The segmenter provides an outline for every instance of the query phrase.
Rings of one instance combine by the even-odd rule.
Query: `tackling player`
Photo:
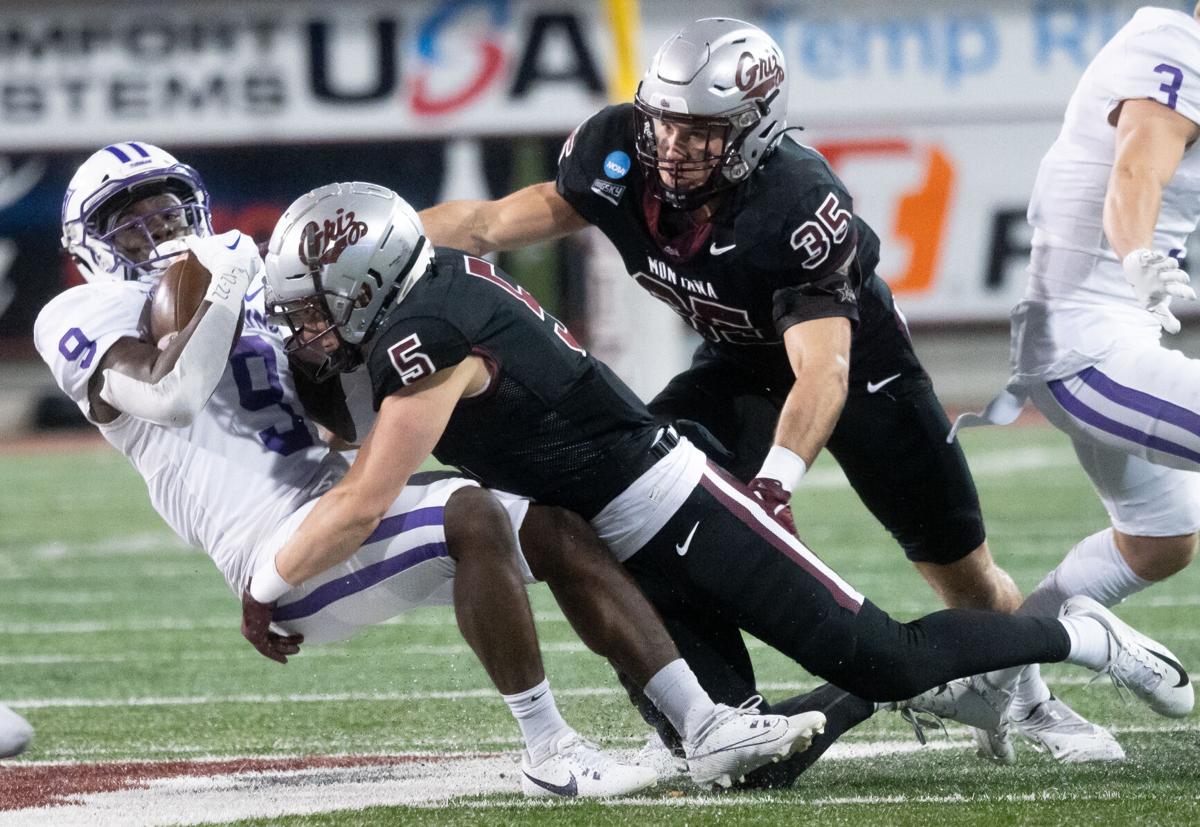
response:
[[[615,762],[583,739],[560,717],[544,674],[523,581],[531,578],[513,534],[519,528],[532,564],[565,572],[577,585],[554,592],[579,598],[562,606],[587,643],[649,684],[662,671],[672,678],[660,694],[698,718],[713,736],[699,741],[698,771],[704,764],[703,748],[746,739],[751,721],[705,696],[644,598],[577,519],[509,495],[494,495],[458,475],[418,475],[392,499],[380,523],[352,554],[260,603],[251,595],[275,584],[256,573],[347,468],[345,460],[318,444],[297,400],[282,338],[263,313],[261,262],[256,245],[238,231],[212,236],[207,194],[196,172],[150,144],[127,142],[105,147],[88,159],[72,179],[64,204],[64,242],[89,283],[58,295],[39,315],[35,328],[36,345],[62,388],[146,479],[153,506],[183,539],[206,550],[243,602],[243,634],[264,655],[283,663],[302,643],[339,639],[424,602],[454,602],[460,630],[507,701],[525,737],[522,788],[530,795],[611,795],[631,792],[654,783],[653,771]],[[168,262],[189,248],[212,273],[212,285],[192,320],[162,351],[147,342],[143,322],[147,299]],[[775,716],[756,720],[773,735],[715,756],[742,771],[769,760],[776,750],[803,748],[808,732],[789,731],[788,720]],[[245,327],[230,354],[239,316]],[[819,728],[819,716],[808,716],[803,723]],[[271,630],[272,611],[284,634]]]
[[[1176,333],[1181,325],[1170,310],[1171,300],[1196,298],[1179,263],[1200,217],[1200,72],[1200,8],[1193,13],[1144,7],[1100,50],[1085,71],[1069,103],[1061,133],[1041,163],[1027,215],[1034,231],[1026,296],[1012,312],[1013,372],[1008,391],[988,410],[988,422],[1011,422],[1026,397],[1070,439],[1110,518],[1111,526],[1080,541],[1028,597],[1021,613],[1053,613],[1067,596],[1082,594],[1110,606],[1187,566],[1195,555],[1200,504],[1200,362],[1160,345],[1161,332]],[[1109,733],[1076,716],[1051,695],[1034,666],[1024,674],[1010,715],[1017,730],[1064,761],[1121,760],[1125,753]],[[1011,745],[997,732],[996,752],[1011,757]]]
[[[589,118],[568,137],[561,152],[557,181],[530,186],[496,202],[452,201],[420,213],[432,241],[478,254],[519,247],[595,225],[613,242],[635,282],[679,314],[704,338],[690,365],[648,404],[659,419],[697,421],[735,453],[730,470],[774,513],[791,525],[790,496],[822,448],[827,446],[856,491],[948,606],[1013,611],[1020,602],[1020,592],[990,556],[975,487],[960,446],[945,439],[950,425],[910,342],[906,325],[884,281],[876,275],[880,239],[853,211],[852,199],[820,153],[785,137],[789,79],[780,48],[765,32],[742,21],[719,18],[691,22],[658,49],[632,103],[608,107]]]
[[[950,609],[904,625],[896,622],[832,571],[745,487],[707,462],[702,452],[657,422],[635,395],[600,362],[589,355],[531,294],[483,259],[429,244],[414,211],[394,192],[370,183],[329,184],[295,200],[276,225],[266,256],[268,311],[293,331],[290,347],[319,353],[331,372],[367,367],[378,414],[348,474],[317,504],[254,579],[277,583],[264,602],[347,558],[377,528],[389,504],[431,451],[443,463],[463,467],[483,482],[582,514],[646,592],[702,682],[748,696],[754,689],[753,670],[740,633],[744,629],[865,703],[859,721],[874,710],[871,701],[900,701],[959,677],[1031,662],[1064,660],[1111,673],[1163,715],[1186,715],[1193,706],[1192,684],[1172,656],[1157,654],[1106,609],[1084,598],[1068,601],[1059,620]],[[973,691],[938,691],[952,718],[976,698],[990,708],[979,716],[995,719],[1008,698],[981,679]],[[684,741],[696,737],[685,720]]]

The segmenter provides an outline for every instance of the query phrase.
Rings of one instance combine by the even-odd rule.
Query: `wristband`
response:
[[[770,450],[760,470],[756,476],[761,478],[778,480],[789,494],[795,489],[806,472],[808,467],[804,459],[786,447],[779,445],[774,445]]]
[[[270,559],[256,571],[252,577],[250,585],[250,594],[258,603],[269,604],[274,603],[282,596],[293,589],[293,586],[283,579],[276,567],[274,554]]]

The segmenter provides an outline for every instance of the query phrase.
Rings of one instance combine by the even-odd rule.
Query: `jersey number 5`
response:
[[[389,347],[387,353],[403,384],[407,386],[435,372],[435,368],[431,359],[425,354],[418,350],[422,345],[418,335],[414,332]]]

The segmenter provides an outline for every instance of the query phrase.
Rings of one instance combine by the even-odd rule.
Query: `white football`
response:
[[[32,726],[22,717],[4,705],[0,705],[0,758],[11,757],[23,752],[33,737],[34,732]]]

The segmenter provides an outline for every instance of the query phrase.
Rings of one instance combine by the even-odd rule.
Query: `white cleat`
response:
[[[523,794],[532,797],[602,797],[626,795],[653,786],[658,776],[652,768],[622,764],[606,755],[594,744],[583,739],[578,733],[571,731],[557,742],[554,752],[535,765],[531,763],[529,753],[523,750],[521,765]]]
[[[24,751],[33,737],[34,733],[32,726],[22,717],[4,705],[0,705],[0,758],[6,758],[16,756]]]
[[[1000,726],[1012,697],[1012,691],[999,690],[991,686],[980,675],[972,678],[960,678],[936,687],[907,700],[882,705],[886,708],[906,712],[924,713],[942,719],[951,720],[981,729],[992,729]]]
[[[1107,629],[1109,636],[1109,661],[1099,674],[1108,674],[1117,687],[1127,689],[1161,715],[1177,718],[1187,716],[1194,708],[1194,690],[1187,672],[1169,649],[1136,631],[1108,609],[1087,596],[1074,596],[1063,602],[1059,616],[1084,617],[1094,619]]]
[[[788,717],[772,714],[762,715],[756,710],[762,696],[753,696],[737,708],[719,704],[694,741],[685,743],[689,773],[695,783],[706,788],[715,786],[727,788],[744,779],[746,774],[766,764],[780,761],[808,748],[816,735],[823,732],[826,720],[822,712],[810,711]]]
[[[1064,763],[1117,762],[1125,760],[1125,751],[1109,731],[1086,720],[1059,699],[1053,697],[1037,705],[1025,719],[1011,721],[1013,728],[1031,741],[1036,749],[1046,752],[1055,759]]]
[[[1016,752],[1011,733],[1011,721],[1006,718],[997,727],[985,729],[981,728],[973,728],[972,733],[977,746],[976,753],[978,757],[1003,765],[1013,765],[1017,761]]]
[[[643,767],[647,767],[655,771],[660,781],[674,780],[688,775],[688,767],[686,759],[683,754],[677,754],[665,744],[657,732],[652,732],[643,746],[634,758],[634,764]]]

